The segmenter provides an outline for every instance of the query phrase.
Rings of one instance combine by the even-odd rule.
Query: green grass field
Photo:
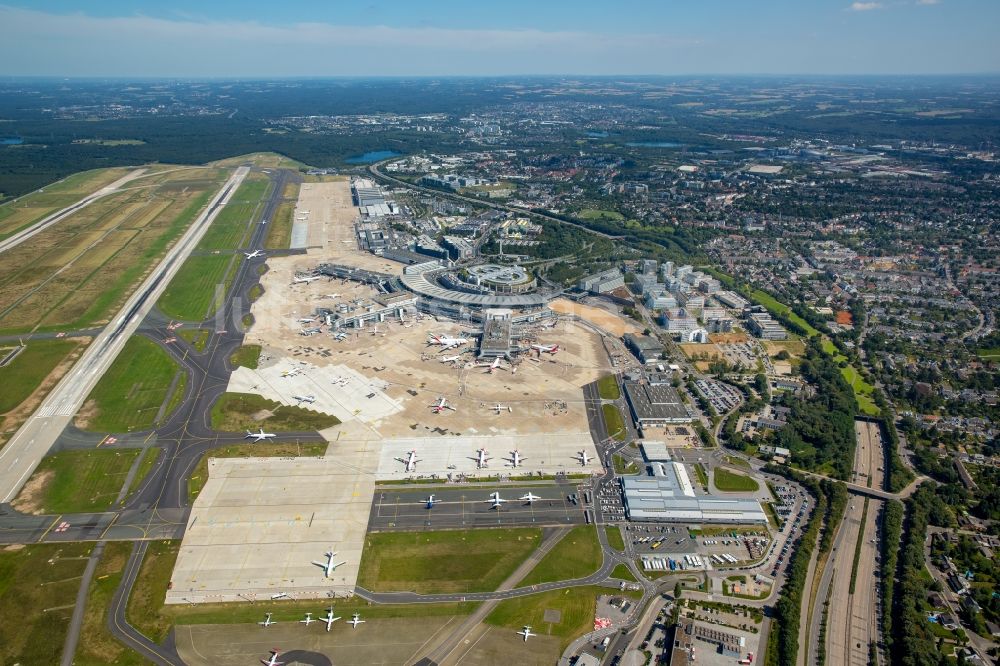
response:
[[[201,321],[209,316],[216,310],[229,287],[232,279],[230,264],[240,259],[233,255],[198,255],[189,257],[181,267],[158,301],[158,307],[164,314],[175,319],[191,321]]]
[[[208,458],[269,457],[319,457],[325,454],[327,447],[326,442],[298,443],[277,442],[273,443],[249,443],[215,448],[208,451],[204,454],[190,475],[188,483],[188,496],[189,502],[193,502],[204,486],[208,479]]]
[[[707,491],[708,488],[708,478],[706,470],[702,464],[699,463],[692,466],[698,481]]]
[[[1000,360],[1000,348],[982,348],[977,351],[977,355],[981,358],[985,360]]]
[[[256,344],[242,345],[238,350],[231,355],[229,360],[232,367],[246,367],[252,369],[257,369],[261,350],[261,346]]]
[[[198,352],[203,352],[207,344],[211,334],[210,329],[200,328],[192,328],[188,329],[178,329],[177,335],[186,341]]]
[[[30,340],[27,345],[10,364],[0,369],[0,382],[5,388],[0,394],[0,415],[15,408],[31,395],[54,368],[80,346],[80,342],[64,339]]]
[[[264,244],[265,249],[287,249],[290,245],[291,235],[293,224],[294,203],[290,201],[286,201],[278,206],[269,224]]]
[[[605,525],[605,529],[609,545],[613,548],[619,551],[625,551],[625,546],[624,541],[620,530],[617,526],[611,525]]]
[[[93,543],[67,543],[63,544],[36,544],[0,549],[0,616],[0,664],[11,665],[58,664],[81,577]]]
[[[625,219],[624,215],[616,211],[596,209],[582,209],[576,213],[576,217],[583,220],[604,220],[621,221]]]
[[[105,511],[111,506],[121,489],[128,471],[141,450],[102,448],[93,450],[68,450],[44,457],[13,504],[20,509],[34,513],[54,514]]]
[[[168,394],[180,369],[176,362],[154,343],[148,339],[140,336],[134,336],[129,339],[118,357],[93,389],[78,417],[77,423],[85,429],[98,432],[121,433],[152,427],[161,408],[172,396]],[[164,409],[163,418],[169,413]],[[179,382],[173,387],[176,392]]]
[[[124,566],[132,547],[131,542],[108,542],[89,587],[84,616],[84,622],[77,650],[73,660],[74,666],[103,666],[109,664],[120,666],[140,666],[148,663],[135,652],[125,647],[110,634],[106,627],[106,618],[114,592],[120,581]]]
[[[519,630],[525,625],[530,625],[535,633],[560,637],[562,650],[576,637],[582,635],[593,629],[597,597],[603,594],[624,594],[615,590],[593,586],[582,586],[562,590],[558,590],[501,601],[485,620],[487,624],[507,628],[515,631]],[[548,623],[544,621],[545,610],[558,610],[562,615],[559,623]],[[642,593],[626,592],[625,596],[635,598]]]
[[[301,407],[283,405],[254,394],[224,393],[212,409],[212,427],[217,430],[235,432],[263,427],[268,430],[277,432],[321,430],[331,427],[340,423],[337,418]],[[262,419],[254,418],[261,411],[268,411],[272,414]]]
[[[618,564],[612,571],[610,577],[615,579],[633,582],[637,582],[636,578],[629,568],[624,564]]]
[[[846,382],[850,385],[853,390],[861,412],[870,416],[876,416],[880,414],[880,410],[875,404],[872,398],[874,387],[865,381],[855,367],[850,365],[841,368],[841,372]]]
[[[754,301],[762,305],[770,312],[774,315],[781,315],[786,317],[791,321],[798,325],[804,330],[807,338],[821,333],[800,316],[793,312],[791,308],[775,299],[772,295],[758,289],[753,291],[751,295]]]
[[[150,446],[142,455],[136,475],[130,485],[126,498],[129,497],[140,488],[143,481],[156,462],[160,452],[160,448]]]
[[[360,566],[358,584],[370,590],[381,591],[412,591],[420,593],[474,592],[495,590],[537,547],[541,539],[541,529],[518,528],[504,529],[454,530],[410,533],[371,533],[367,535]]]
[[[608,433],[615,439],[619,441],[624,441],[627,435],[625,428],[622,415],[618,407],[612,404],[603,404],[602,411]]]
[[[601,566],[603,559],[599,541],[594,526],[582,525],[573,528],[563,539],[559,541],[518,585],[520,587],[542,583],[586,577],[598,570]]]
[[[609,400],[618,400],[621,396],[621,391],[615,375],[606,375],[599,380],[598,383],[599,394],[602,399]]]
[[[754,479],[748,476],[732,472],[724,468],[718,467],[713,471],[714,479],[714,483],[717,489],[724,492],[754,492],[759,490],[759,483]]]
[[[207,250],[216,250],[235,249],[242,246],[252,220],[259,205],[269,188],[269,182],[266,178],[258,179],[252,176],[241,185],[227,204],[218,214],[199,243],[198,249]]]
[[[612,462],[615,473],[622,475],[639,473],[639,468],[636,463],[619,454],[614,454],[612,457]]]

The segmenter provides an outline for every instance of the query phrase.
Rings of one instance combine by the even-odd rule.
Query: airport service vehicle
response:
[[[326,562],[314,561],[311,563],[318,566],[324,570],[324,577],[329,578],[331,573],[336,570],[336,568],[346,563],[346,561],[334,562],[334,557],[338,554],[334,551],[329,551],[325,553],[327,560]]]

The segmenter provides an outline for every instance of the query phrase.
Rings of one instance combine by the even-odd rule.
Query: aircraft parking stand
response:
[[[373,452],[352,455],[356,460],[348,463],[344,455],[333,458],[280,458],[212,459],[209,480],[193,506],[172,579],[166,603],[192,603],[267,599],[282,592],[296,599],[342,596],[354,590],[374,488],[373,474],[363,468],[374,462]],[[347,561],[327,578],[314,561],[326,562],[324,554],[331,549],[337,552],[336,561]]]
[[[568,524],[584,524],[584,498],[575,485],[567,483],[547,486],[524,486],[500,484],[441,489],[386,488],[376,492],[369,520],[370,529],[374,531],[408,530],[424,528],[431,529]],[[498,492],[505,501],[500,509],[493,509],[488,499],[492,492]],[[517,499],[529,492],[542,498],[531,503]],[[434,493],[435,503],[428,509],[428,496]],[[577,504],[572,503],[566,496],[577,493]]]

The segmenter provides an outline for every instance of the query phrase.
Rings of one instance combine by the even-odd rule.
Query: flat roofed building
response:
[[[767,524],[768,519],[758,500],[741,498],[703,497],[694,496],[686,472],[682,472],[683,477],[676,472],[681,463],[663,464],[667,474],[662,476],[631,478],[623,478],[622,483],[626,510],[631,521],[650,521],[731,524]],[[682,478],[688,482],[682,483]]]
[[[656,338],[631,334],[626,334],[623,339],[625,343],[641,362],[648,363],[659,359],[666,349]]]
[[[624,286],[624,278],[621,272],[618,268],[613,268],[608,270],[582,278],[578,283],[578,288],[582,290],[597,294],[609,292]]]
[[[669,450],[664,442],[656,441],[644,441],[640,446],[646,462],[672,462],[672,458],[670,454]]]
[[[688,423],[693,419],[676,390],[670,385],[659,384],[655,385],[633,381],[625,381],[623,385],[628,403],[635,422],[641,427],[653,425],[662,425]]]

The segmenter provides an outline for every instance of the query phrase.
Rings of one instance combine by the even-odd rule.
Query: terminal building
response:
[[[585,277],[580,280],[577,287],[581,290],[597,294],[605,293],[624,286],[624,277],[618,268],[614,268],[606,271]]]
[[[697,496],[683,464],[664,460],[662,455],[655,455],[659,460],[650,463],[653,476],[641,477],[625,477],[621,479],[625,508],[630,521],[678,522],[700,524],[768,524],[767,516],[757,499],[729,498],[710,496]]]

